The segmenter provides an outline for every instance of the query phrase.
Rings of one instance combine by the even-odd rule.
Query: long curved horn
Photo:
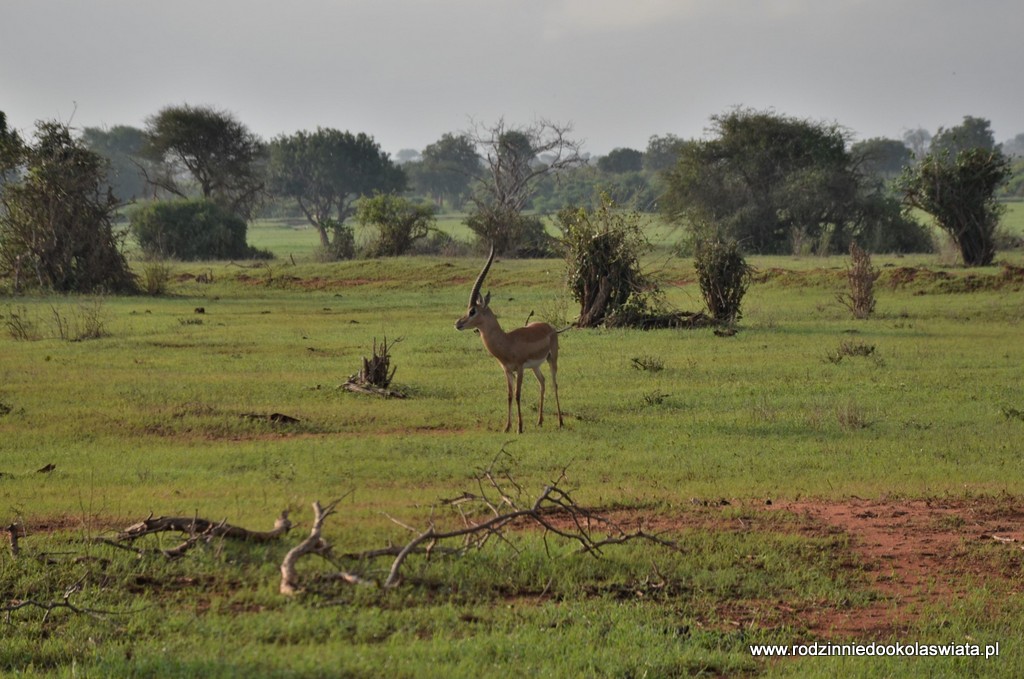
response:
[[[488,259],[475,282],[469,299],[469,306],[471,307],[476,303],[479,296],[482,285],[492,263],[495,255],[495,249],[492,242]]]

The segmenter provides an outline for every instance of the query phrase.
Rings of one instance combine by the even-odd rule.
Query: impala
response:
[[[481,297],[481,288],[495,255],[493,244],[489,256],[472,289],[466,314],[455,322],[456,330],[478,329],[484,346],[501,365],[506,375],[508,395],[508,406],[505,432],[510,431],[512,420],[512,401],[514,392],[518,421],[518,432],[523,433],[523,423],[520,401],[521,388],[525,369],[532,369],[540,384],[540,394],[538,426],[543,424],[543,410],[545,390],[545,380],[540,367],[546,360],[549,365],[560,427],[564,424],[559,401],[557,379],[558,336],[561,331],[546,323],[534,322],[506,333],[501,327],[495,315],[489,306],[490,293]]]

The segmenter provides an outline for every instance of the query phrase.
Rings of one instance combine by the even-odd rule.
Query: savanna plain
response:
[[[0,522],[17,539],[0,547],[0,674],[29,676],[277,677],[684,676],[1021,676],[1024,671],[1024,258],[1019,250],[1000,253],[993,268],[962,270],[937,255],[875,256],[877,308],[869,320],[856,320],[836,297],[847,288],[845,257],[752,257],[756,276],[745,298],[738,333],[721,337],[710,330],[569,330],[562,334],[558,379],[566,426],[558,428],[549,386],[544,427],[536,426],[537,384],[529,373],[523,383],[524,434],[505,434],[505,378],[476,336],[454,329],[483,258],[428,256],[322,264],[309,260],[315,233],[278,222],[260,222],[249,231],[251,244],[276,252],[271,262],[170,263],[166,295],[98,298],[23,296],[0,299]],[[392,560],[345,557],[404,544],[430,526],[448,530],[482,518],[443,500],[479,493],[487,469],[527,505],[553,483],[588,510],[625,528],[660,538],[604,545],[598,555],[529,523],[515,524],[476,550],[409,555],[396,587],[381,587]],[[576,312],[565,288],[565,262],[554,260],[497,260],[485,286],[506,330],[532,317],[566,325]],[[271,541],[200,540],[176,559],[161,552],[182,542],[179,535],[155,533],[119,549],[118,532],[150,516],[198,517],[262,532],[284,511],[295,526]],[[753,657],[750,645],[811,643],[999,645],[999,657]],[[661,278],[670,305],[695,312],[703,307],[691,260],[670,254],[671,234],[659,233],[645,264]],[[309,554],[297,563],[303,591],[288,597],[279,592],[284,555],[311,533],[314,503],[339,500],[321,528],[333,558]],[[386,336],[399,399],[351,393],[340,387]],[[359,585],[327,577],[340,569],[360,575]]]

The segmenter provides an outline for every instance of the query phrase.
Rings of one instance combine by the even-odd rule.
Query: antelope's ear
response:
[[[484,297],[482,306],[484,307],[488,307],[489,305],[490,296],[490,292],[488,292]]]

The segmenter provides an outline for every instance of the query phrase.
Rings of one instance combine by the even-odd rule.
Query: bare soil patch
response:
[[[724,530],[793,533],[810,537],[845,535],[850,553],[835,555],[838,569],[857,571],[872,594],[870,605],[843,608],[807,606],[784,601],[724,601],[717,615],[737,625],[784,626],[803,629],[820,638],[836,639],[881,640],[910,627],[931,609],[964,598],[980,586],[998,587],[1008,592],[1024,592],[1024,504],[1020,497],[1000,496],[975,498],[800,500],[758,504],[750,502],[737,505],[723,501],[695,501],[693,510],[642,518],[643,512],[613,512],[610,516],[624,526],[642,520],[647,531],[673,533],[695,530]]]
[[[873,606],[839,614],[825,615],[810,621],[812,629],[862,638],[872,638],[905,628],[916,621],[927,609],[962,598],[982,584],[1002,587],[1010,591],[1020,591],[1024,585],[1019,567],[1024,558],[1024,516],[1019,499],[1005,496],[966,499],[882,500],[852,499],[840,502],[797,501],[780,504],[778,508],[801,516],[805,531],[839,531],[851,537],[850,544],[878,598]]]

